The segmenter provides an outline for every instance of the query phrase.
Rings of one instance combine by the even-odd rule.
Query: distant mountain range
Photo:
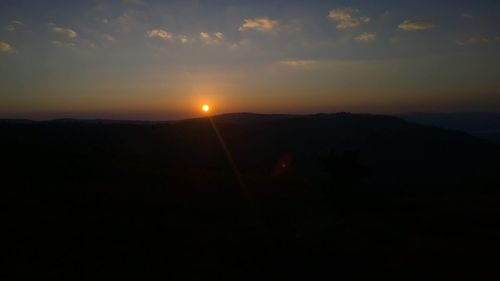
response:
[[[500,142],[500,113],[409,113],[398,116],[406,120],[420,124],[436,126],[448,129],[462,131],[484,138]]]
[[[479,189],[497,186],[500,157],[499,146],[464,133],[415,124],[396,117],[345,113],[306,115],[264,115],[247,113],[212,116],[244,177],[256,177],[271,180],[275,177],[276,166],[284,159],[290,163],[284,176],[302,180],[314,184],[324,184],[329,181],[327,171],[320,161],[331,152],[359,151],[362,162],[374,172],[359,188],[370,190],[424,190]],[[123,184],[129,184],[145,178],[161,181],[188,182],[192,180],[196,171],[226,171],[228,166],[223,152],[208,118],[200,118],[173,122],[110,121],[104,120],[83,121],[68,119],[46,122],[8,121],[0,122],[0,152],[3,157],[4,170],[32,172],[45,178],[54,171],[59,171],[58,181],[75,181],[74,176],[92,184],[98,184],[103,174],[112,179],[119,176],[121,182],[129,177]],[[166,178],[155,173],[161,170],[168,171],[176,180]]]
[[[437,126],[449,129],[465,131],[465,132],[472,133],[500,132],[500,113],[409,113],[400,115],[400,117],[413,122]]]
[[[452,130],[457,130],[466,132],[472,134],[477,134],[500,133],[500,113],[463,112],[455,113],[430,113],[413,112],[396,115],[395,116],[414,123],[436,126]],[[307,115],[279,114],[266,114],[248,113],[232,113],[215,116],[216,119],[220,121],[247,122],[277,120],[281,120],[299,117]],[[60,119],[55,119],[41,122],[72,123],[91,123],[114,124],[144,124],[163,123],[182,122],[187,120],[166,121],[121,120],[105,119],[85,119],[64,118]],[[28,119],[0,119],[0,122],[7,123],[29,123],[38,122]],[[320,113],[312,116],[326,116],[331,114]],[[339,114],[350,114],[348,113],[336,113]]]

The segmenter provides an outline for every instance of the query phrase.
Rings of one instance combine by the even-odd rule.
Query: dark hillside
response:
[[[499,146],[460,132],[413,124],[395,117],[343,113],[304,116],[240,114],[217,116],[214,120],[241,174],[242,187],[233,172],[209,120],[205,118],[173,122],[131,122],[60,120],[53,122],[0,122],[1,187],[6,210],[1,216],[7,236],[2,242],[3,260],[15,277],[60,280],[87,279],[247,280],[304,280],[348,274],[352,277],[381,273],[387,279],[421,280],[427,270],[439,270],[443,279],[482,279],[480,275],[496,268],[495,258],[489,258],[499,252]]]

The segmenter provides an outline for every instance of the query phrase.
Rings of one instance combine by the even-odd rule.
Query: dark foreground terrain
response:
[[[10,120],[0,121],[2,212],[2,263],[8,270],[1,272],[9,279],[96,280],[352,280],[357,278],[408,280],[495,280],[498,275],[498,252],[500,248],[500,148],[497,144],[459,132],[413,124],[394,117],[344,114],[296,116],[233,114],[213,118],[241,175],[236,176],[208,118],[160,123],[60,120],[45,122]]]

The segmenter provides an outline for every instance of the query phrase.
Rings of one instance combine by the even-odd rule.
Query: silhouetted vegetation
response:
[[[168,123],[146,123],[66,120],[57,122],[0,122],[0,141],[3,205],[3,263],[9,269],[6,273],[19,279],[84,280],[104,279],[111,280],[314,280],[339,278],[345,274],[348,280],[381,274],[385,279],[412,280],[429,279],[428,272],[437,271],[432,277],[444,279],[481,279],[497,267],[496,256],[499,249],[499,146],[462,133],[415,125],[393,117],[346,114],[303,116],[264,116],[241,114],[214,118],[242,175],[249,195],[243,194],[208,120],[199,119]],[[341,210],[334,205],[339,198],[343,204]]]

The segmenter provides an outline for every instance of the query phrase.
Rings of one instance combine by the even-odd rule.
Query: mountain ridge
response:
[[[264,115],[244,113],[236,113],[211,117],[244,176],[256,174],[271,178],[280,159],[294,159],[287,174],[306,179],[322,179],[327,182],[327,175],[319,160],[332,151],[359,151],[361,159],[375,172],[364,188],[372,190],[416,190],[474,188],[474,181],[492,177],[500,159],[500,146],[462,132],[443,129],[437,127],[415,124],[394,116],[344,113],[305,115]],[[4,155],[11,155],[11,162],[17,163],[19,159],[26,159],[20,165],[27,161],[35,161],[41,165],[51,166],[43,161],[73,162],[83,157],[88,160],[77,164],[88,169],[96,162],[118,161],[116,165],[150,165],[154,168],[163,167],[173,170],[207,169],[224,170],[226,163],[219,143],[208,117],[173,122],[142,123],[132,122],[119,123],[98,121],[90,122],[38,122],[26,124],[12,124],[0,123],[0,131],[4,137],[0,141]],[[490,180],[487,185],[494,186],[496,180]],[[34,159],[32,155],[44,155]],[[73,170],[67,173],[82,173]]]

